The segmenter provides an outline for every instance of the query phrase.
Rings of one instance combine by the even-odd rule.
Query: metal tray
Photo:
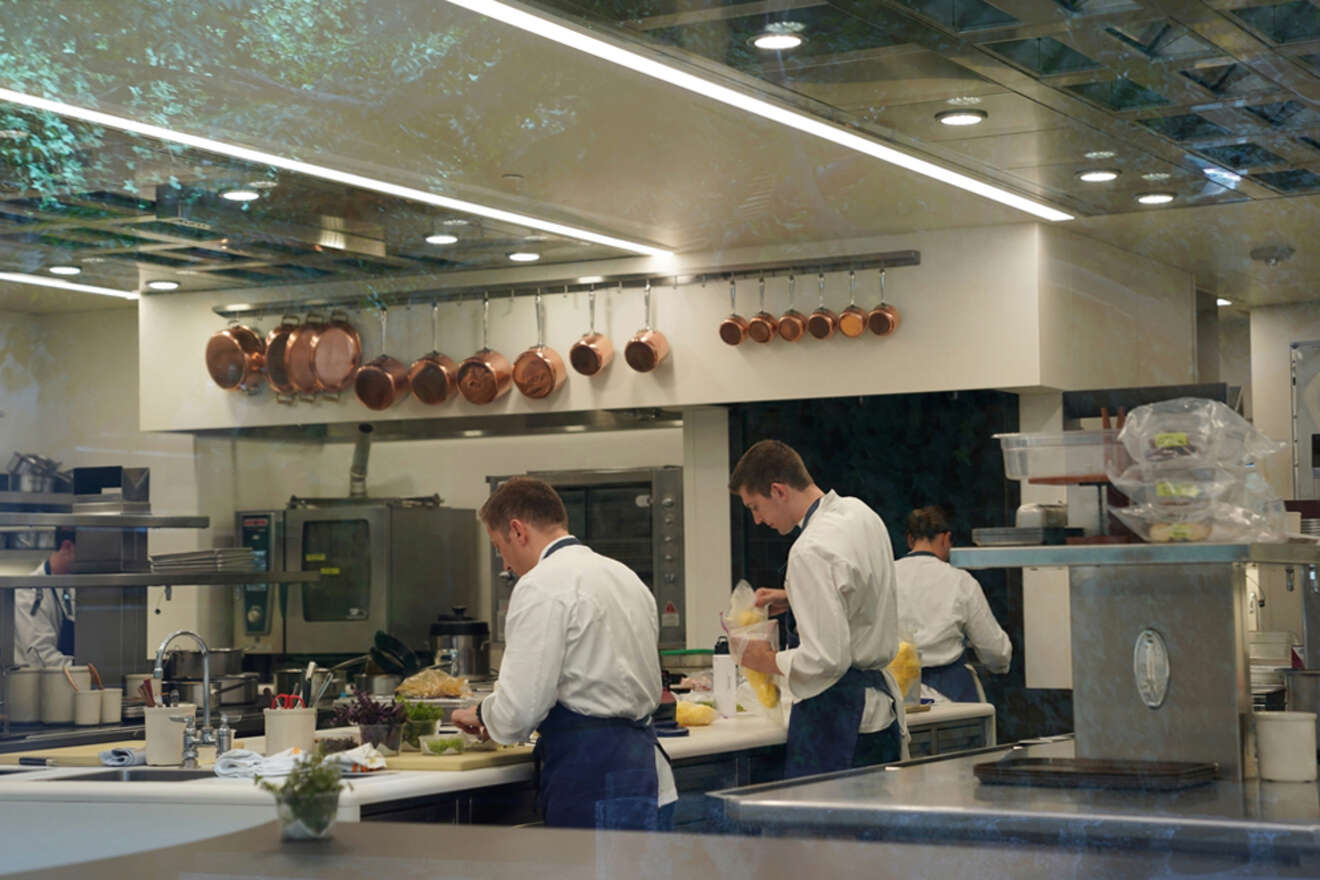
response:
[[[1063,758],[1006,757],[998,761],[978,764],[973,767],[977,779],[984,783],[1063,788],[1093,788],[1156,791],[1175,791],[1213,782],[1217,778],[1218,764],[1208,762],[1169,762]]]
[[[1082,536],[1083,532],[1081,528],[1047,527],[994,527],[972,529],[972,542],[979,546],[1014,546],[1063,544],[1068,537]]]

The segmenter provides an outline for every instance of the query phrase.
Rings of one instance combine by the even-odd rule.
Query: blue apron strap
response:
[[[557,540],[551,544],[542,557],[542,559],[547,558],[560,550],[570,546],[580,545],[584,542],[573,536],[568,536]]]

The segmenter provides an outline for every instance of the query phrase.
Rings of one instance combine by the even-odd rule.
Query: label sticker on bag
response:
[[[1170,525],[1169,536],[1169,540],[1191,540],[1191,529],[1190,524],[1184,523],[1179,523]]]
[[[1192,482],[1159,481],[1156,485],[1157,495],[1162,498],[1199,498],[1200,492],[1196,484]]]
[[[1166,433],[1157,433],[1154,438],[1154,444],[1156,448],[1188,447],[1188,440],[1186,432],[1168,432]]]

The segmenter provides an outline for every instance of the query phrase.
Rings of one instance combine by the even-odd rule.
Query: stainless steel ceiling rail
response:
[[[921,256],[918,250],[900,250],[859,255],[724,265],[717,267],[686,270],[676,275],[638,273],[586,276],[576,273],[571,277],[542,279],[510,285],[497,283],[395,292],[374,291],[330,297],[293,299],[256,303],[241,303],[216,306],[212,310],[221,317],[233,318],[305,312],[310,309],[337,308],[351,310],[378,309],[384,307],[456,301],[485,293],[497,293],[502,296],[534,295],[538,292],[568,293],[586,291],[597,287],[602,294],[621,288],[644,288],[648,282],[657,286],[792,275],[822,274],[898,268],[920,265]]]

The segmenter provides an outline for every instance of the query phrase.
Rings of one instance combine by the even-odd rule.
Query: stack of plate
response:
[[[1254,701],[1262,699],[1267,695],[1282,692],[1284,688],[1284,671],[1291,668],[1291,652],[1293,637],[1290,632],[1276,631],[1249,632],[1249,664],[1250,684]]]
[[[1320,537],[1320,518],[1304,518],[1300,520],[1300,530],[1302,534]]]
[[[221,548],[166,554],[154,555],[150,557],[151,568],[154,573],[204,573],[227,572],[248,572],[254,570],[253,554],[251,548]]]

